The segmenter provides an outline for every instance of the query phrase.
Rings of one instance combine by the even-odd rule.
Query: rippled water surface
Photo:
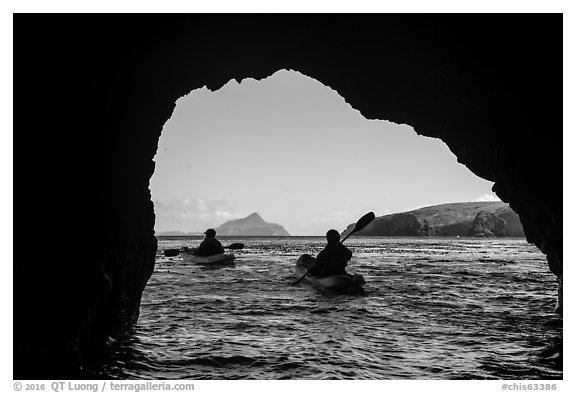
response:
[[[194,379],[552,379],[562,379],[562,320],[555,313],[556,278],[549,272],[545,258],[536,248],[519,239],[445,239],[349,238],[345,244],[355,253],[347,271],[364,275],[367,282],[365,295],[341,295],[322,292],[303,283],[293,286],[295,260],[303,253],[317,254],[325,244],[323,238],[222,238],[222,243],[243,242],[247,247],[236,252],[236,265],[217,268],[184,264],[180,257],[168,258],[161,255],[164,249],[197,244],[200,239],[160,240],[155,270],[144,292],[139,321],[130,335],[109,344],[115,355],[102,372],[115,378]]]

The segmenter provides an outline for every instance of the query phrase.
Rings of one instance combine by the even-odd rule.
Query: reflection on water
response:
[[[165,258],[161,250],[191,243],[184,240],[160,241],[156,269],[146,288],[142,301],[140,321],[125,336],[109,342],[98,356],[85,360],[86,368],[97,377],[115,378],[190,379],[562,379],[562,319],[554,313],[556,286],[555,277],[548,271],[544,256],[523,240],[351,238],[346,242],[355,254],[348,270],[365,276],[367,282],[365,295],[359,296],[325,293],[302,284],[289,286],[294,279],[293,266],[298,256],[304,253],[315,254],[323,247],[323,238],[243,238],[224,241],[246,243],[245,250],[236,251],[236,265],[217,268],[184,264],[179,257]]]

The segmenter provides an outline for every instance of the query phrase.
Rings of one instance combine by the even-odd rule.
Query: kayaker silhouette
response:
[[[193,253],[193,255],[205,257],[220,254],[224,254],[224,249],[222,245],[216,238],[216,231],[213,229],[207,229],[204,233],[206,236],[200,245]]]
[[[334,229],[330,229],[326,234],[327,244],[323,250],[317,256],[315,266],[310,269],[309,273],[313,276],[322,276],[343,275],[347,274],[345,269],[352,256],[352,252],[340,242],[340,233]]]

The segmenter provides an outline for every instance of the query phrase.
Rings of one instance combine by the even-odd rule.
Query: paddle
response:
[[[350,236],[354,233],[360,231],[375,219],[375,214],[372,212],[366,214],[359,219],[355,225],[354,229],[343,239],[340,242],[341,244]],[[303,279],[307,276],[311,268],[308,268],[305,274],[296,281],[292,283],[291,284],[291,285],[295,285],[297,284]]]
[[[181,252],[185,251],[186,248],[182,248],[180,249],[168,249],[164,250],[164,255],[168,257],[178,256]],[[233,243],[228,246],[222,248],[233,250],[239,250],[244,248],[244,244],[240,243]]]

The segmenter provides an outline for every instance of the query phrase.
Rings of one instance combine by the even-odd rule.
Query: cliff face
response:
[[[244,218],[228,221],[216,228],[217,235],[228,236],[291,236],[281,225],[264,221],[257,213],[253,213]]]
[[[504,202],[468,202],[466,203],[453,203],[431,206],[404,213],[394,214],[378,217],[365,228],[356,234],[362,236],[468,236],[489,237],[524,236],[518,215],[513,212]],[[350,224],[343,233],[344,237],[353,229],[355,224]]]
[[[483,237],[504,237],[508,236],[508,232],[506,224],[506,221],[492,213],[480,212],[476,217],[473,222],[472,226],[468,232],[468,236]]]
[[[479,176],[495,182],[494,192],[519,215],[527,238],[546,254],[551,272],[562,277],[562,14],[468,15],[263,15],[259,16],[193,15],[14,15],[14,118],[16,146],[26,147],[16,157],[14,167],[26,173],[16,183],[14,238],[25,239],[30,222],[41,223],[49,232],[34,243],[35,248],[48,251],[40,258],[25,259],[21,253],[14,258],[14,314],[15,378],[40,377],[48,364],[60,373],[45,375],[45,379],[64,378],[75,373],[55,354],[71,343],[86,343],[90,338],[105,337],[122,329],[137,317],[140,297],[154,266],[156,243],[154,235],[154,212],[148,188],[159,137],[179,98],[196,88],[218,89],[231,79],[264,78],[281,69],[297,70],[335,90],[367,119],[382,119],[412,125],[417,133],[442,139],[463,164]],[[58,252],[59,234],[76,227],[68,240],[66,252]],[[50,352],[50,362],[38,355]]]

